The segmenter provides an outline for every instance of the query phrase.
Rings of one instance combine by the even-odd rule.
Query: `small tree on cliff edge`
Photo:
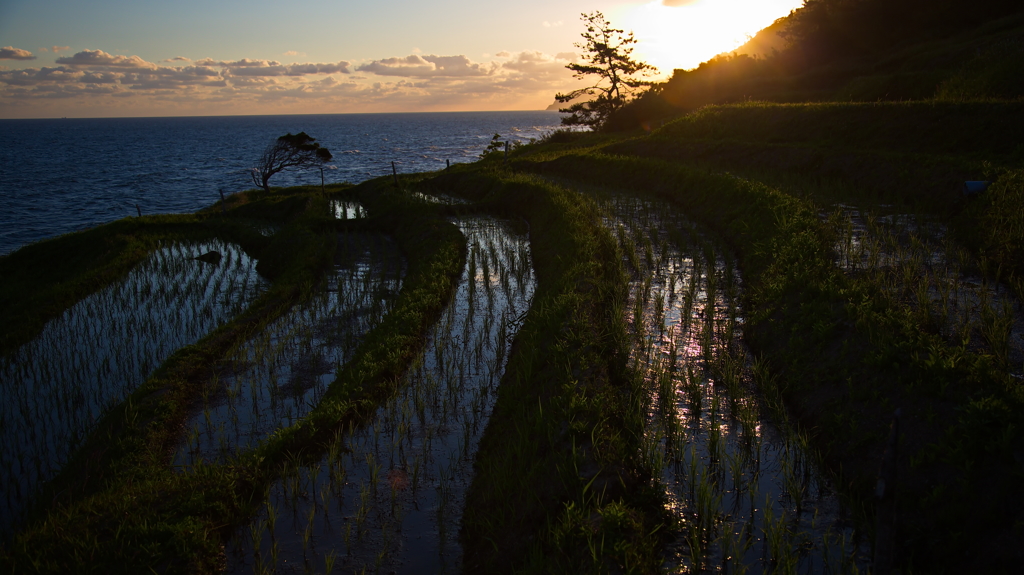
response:
[[[252,168],[251,175],[254,184],[261,187],[268,192],[271,191],[268,184],[269,178],[281,171],[299,169],[310,167],[321,167],[332,158],[332,154],[304,132],[293,135],[289,133],[278,138],[275,143],[266,148],[256,166]]]
[[[594,99],[575,103],[558,111],[569,114],[562,117],[561,124],[570,126],[580,125],[598,128],[610,114],[620,108],[642,89],[653,84],[636,76],[648,76],[657,71],[655,67],[632,59],[631,55],[636,41],[632,32],[623,36],[623,30],[613,28],[599,10],[590,14],[584,13],[580,17],[586,25],[586,32],[581,34],[585,41],[574,45],[585,51],[581,63],[571,63],[565,67],[572,70],[575,78],[584,79],[590,76],[598,76],[594,85],[554,96],[558,102],[567,103],[585,95],[597,95]]]

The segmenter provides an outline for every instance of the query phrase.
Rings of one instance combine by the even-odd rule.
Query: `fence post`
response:
[[[394,160],[393,162],[392,160],[391,165],[392,165],[394,181],[397,188],[399,184],[397,176],[397,171]]]

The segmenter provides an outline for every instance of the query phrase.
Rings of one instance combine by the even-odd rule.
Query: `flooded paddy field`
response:
[[[238,314],[267,287],[255,270],[255,262],[236,246],[215,240],[204,242],[175,242],[158,249],[120,281],[80,301],[58,318],[49,322],[36,339],[0,360],[0,391],[6,400],[0,403],[0,469],[0,533],[6,534],[24,511],[23,507],[42,483],[52,478],[106,410],[127,398],[172,352],[197,341]],[[215,250],[221,255],[202,262],[196,258]]]
[[[360,219],[366,216],[366,210],[359,202],[348,200],[331,200],[329,204],[331,212],[336,219],[344,220],[355,219]]]
[[[251,523],[236,533],[227,546],[229,573],[353,572],[460,572],[462,567],[458,536],[464,493],[470,482],[476,446],[488,420],[511,341],[531,302],[535,284],[527,238],[508,222],[486,218],[456,221],[468,240],[467,264],[454,296],[396,394],[379,407],[371,420],[338,433],[321,461],[313,466],[295,466],[266,493],[266,502]]]
[[[916,312],[920,324],[942,336],[947,342],[974,350],[989,350],[1005,370],[1018,379],[1024,378],[1024,315],[1018,294],[999,277],[999,270],[982,269],[975,262],[975,258],[951,238],[946,224],[938,217],[900,212],[889,206],[878,206],[868,209],[840,204],[835,206],[831,214],[821,214],[840,231],[836,245],[837,265],[849,275],[870,275],[896,300],[907,304]]]
[[[186,436],[173,462],[180,470],[200,463],[223,463],[230,457],[255,445],[278,428],[288,426],[304,416],[317,405],[338,370],[351,356],[363,337],[390,309],[401,287],[406,264],[393,240],[381,234],[359,233],[339,233],[334,268],[328,273],[323,285],[309,300],[295,307],[230,354],[218,367],[216,380],[209,382],[194,416],[186,425]],[[362,215],[362,208],[356,204],[347,208]]]
[[[821,470],[804,437],[787,425],[781,406],[771,394],[772,380],[761,363],[750,357],[743,342],[742,280],[731,255],[704,236],[669,204],[626,195],[599,193],[599,200],[609,214],[605,224],[616,234],[633,275],[627,312],[633,339],[631,365],[646,384],[647,423],[644,455],[651,468],[659,470],[667,509],[674,519],[672,541],[667,547],[663,569],[672,573],[767,573],[771,572],[828,573],[854,572],[866,565],[866,542],[855,530],[827,476]]]

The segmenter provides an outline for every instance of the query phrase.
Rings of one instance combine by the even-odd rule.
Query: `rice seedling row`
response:
[[[256,444],[279,427],[291,425],[317,405],[340,367],[348,360],[367,332],[388,312],[398,293],[406,265],[393,241],[384,235],[351,232],[338,234],[334,269],[327,276],[322,289],[265,328],[255,337],[229,354],[216,371],[215,379],[208,383],[196,412],[187,425],[184,443],[177,451],[174,464],[180,469],[202,463],[221,463]]]
[[[466,268],[453,299],[396,394],[385,402],[365,425],[351,424],[331,441],[323,459],[313,466],[292,464],[266,494],[266,501],[251,524],[236,533],[228,549],[229,572],[329,572],[333,571],[452,572],[462,569],[458,533],[465,489],[469,484],[475,450],[488,418],[513,336],[531,301],[534,283],[527,240],[496,219],[480,218],[457,221],[469,244]]]
[[[89,296],[46,325],[37,338],[0,360],[0,383],[5,400],[0,408],[0,465],[5,471],[0,477],[0,533],[7,535],[40,485],[53,477],[107,409],[125,399],[174,351],[199,339],[238,314],[265,288],[265,283],[255,272],[255,262],[234,245],[214,240],[205,242],[169,243],[156,251],[118,283]],[[214,249],[223,255],[218,263],[198,262],[197,257]]]
[[[854,572],[865,564],[865,548],[839,504],[837,495],[819,468],[805,438],[787,425],[779,404],[773,412],[781,428],[770,419],[772,382],[763,364],[751,360],[742,339],[741,279],[733,258],[700,233],[697,228],[666,203],[618,194],[604,195],[608,224],[616,233],[628,267],[633,271],[627,314],[633,337],[631,365],[647,388],[644,456],[652,469],[660,470],[667,508],[675,519],[673,541],[668,544],[664,569],[669,572]]]
[[[836,245],[837,263],[848,275],[863,276],[882,288],[896,302],[911,307],[922,328],[939,334],[950,344],[966,350],[991,352],[1001,367],[1017,378],[1024,378],[1024,315],[1015,290],[1004,281],[1019,281],[1012,277],[1000,277],[1001,271],[977,266],[975,258],[949,236],[946,224],[924,214],[893,213],[892,206],[877,206],[874,211],[847,205],[837,205],[831,214],[821,214],[840,232]]]
[[[343,220],[360,219],[366,217],[366,211],[360,202],[350,200],[332,199],[329,203],[329,209],[335,219]]]

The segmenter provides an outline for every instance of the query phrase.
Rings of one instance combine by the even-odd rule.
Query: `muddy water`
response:
[[[1024,378],[1024,315],[1021,304],[1013,292],[1004,285],[986,279],[971,269],[973,257],[949,238],[945,224],[923,215],[901,213],[888,206],[876,206],[871,210],[837,203],[830,218],[841,232],[836,247],[837,265],[849,274],[879,274],[882,283],[895,298],[908,304],[918,312],[922,323],[941,335],[954,345],[963,345],[975,350],[991,351],[1013,377]]]
[[[324,459],[316,466],[293,469],[267,493],[267,501],[253,522],[237,533],[228,546],[229,573],[345,572],[440,573],[460,571],[461,565],[458,531],[465,490],[469,487],[475,450],[490,414],[511,341],[531,301],[535,285],[526,235],[493,218],[456,221],[467,238],[469,250],[466,267],[454,297],[396,395],[379,408],[371,422],[338,435]]]
[[[219,369],[218,377],[207,386],[206,394],[186,428],[186,435],[173,463],[180,470],[200,462],[223,462],[236,453],[251,447],[278,428],[288,426],[307,414],[317,404],[338,370],[349,358],[364,336],[387,312],[397,296],[406,264],[391,238],[379,234],[343,233],[338,235],[335,264],[322,289],[308,301],[295,307],[231,354]]]
[[[654,469],[660,469],[667,508],[676,520],[673,543],[669,545],[663,568],[672,573],[714,572],[743,573],[783,572],[826,573],[864,564],[863,553],[828,481],[818,472],[802,438],[793,430],[773,425],[758,386],[770,387],[766,372],[752,362],[742,340],[741,278],[730,256],[706,239],[670,206],[633,197],[603,194],[599,196],[610,216],[607,220],[625,251],[628,266],[634,273],[628,312],[634,339],[632,365],[647,384],[648,425],[645,434],[645,456]]]
[[[255,262],[234,245],[214,241],[199,243],[175,243],[158,250],[132,270],[124,280],[90,296],[68,309],[62,316],[48,323],[36,339],[0,361],[0,446],[0,534],[6,534],[30,496],[41,483],[53,477],[65,460],[108,408],[122,401],[176,349],[195,342],[239,313],[265,288],[265,282],[255,273]],[[194,258],[214,249],[224,256],[217,265],[198,261]]]

